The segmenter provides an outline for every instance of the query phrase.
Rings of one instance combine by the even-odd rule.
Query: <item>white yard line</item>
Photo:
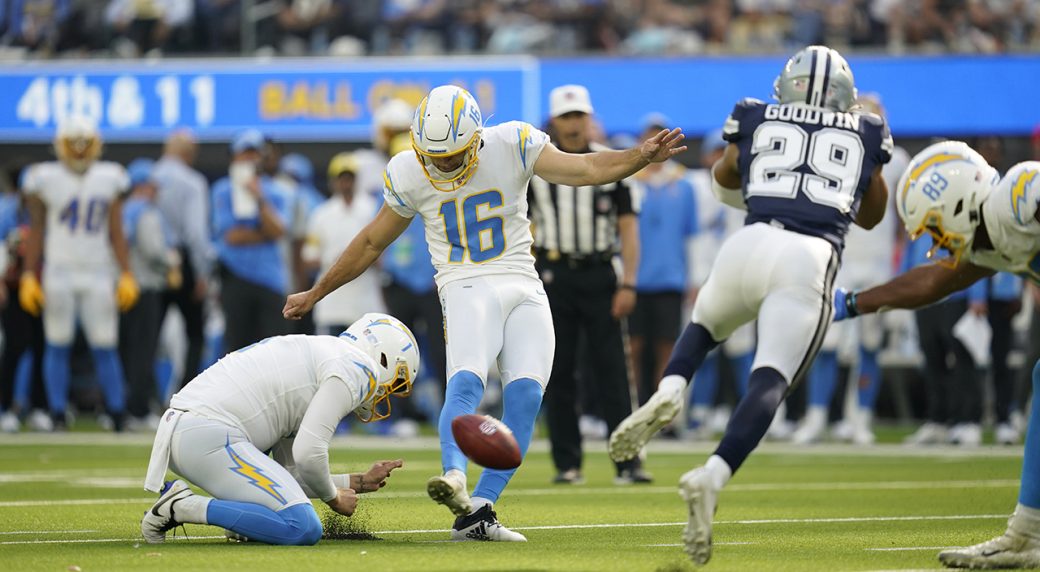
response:
[[[716,525],[740,524],[744,525],[775,524],[832,523],[880,522],[903,521],[924,521],[965,520],[1006,518],[1007,514],[993,515],[933,515],[824,518],[739,520],[717,521]],[[514,530],[554,530],[577,529],[635,528],[684,526],[687,522],[665,522],[663,523],[608,523],[514,527]],[[26,541],[2,541],[0,545],[43,544],[84,543],[141,542],[141,538],[110,538],[105,539],[36,540]],[[441,534],[450,532],[450,529],[416,529],[412,530],[389,530],[372,532],[373,535],[415,534]],[[176,540],[193,539],[221,539],[226,537],[221,536],[203,536],[171,537]]]
[[[118,538],[96,539],[78,539],[56,540],[7,541],[0,542],[0,545],[21,545],[44,544],[78,544],[101,543],[130,542],[140,543],[142,547],[149,546],[158,547],[162,545],[149,545],[145,543],[141,537],[135,538]],[[186,536],[168,537],[167,540],[182,541],[186,540],[207,539],[226,539],[225,535],[218,535],[216,536]]]
[[[725,489],[727,493],[786,491],[807,491],[824,492],[828,491],[913,490],[995,488],[1016,488],[1021,483],[1016,479],[994,479],[986,480],[859,482],[778,483],[755,483],[730,485]],[[629,495],[676,494],[676,486],[662,486],[601,487],[568,486],[563,487],[511,490],[509,495],[520,497],[607,495]],[[0,501],[0,508],[45,506],[154,503],[154,498],[132,498],[96,499]],[[366,496],[362,499],[369,501],[409,498],[427,498],[427,493],[420,491],[386,491]],[[95,482],[92,486],[109,488],[109,484]],[[4,479],[0,473],[0,483]]]
[[[48,534],[72,534],[95,533],[100,532],[100,530],[31,530],[29,531],[0,531],[0,536],[9,535]]]
[[[889,547],[869,548],[865,548],[864,551],[885,552],[914,551],[948,550],[956,547],[938,546],[918,546],[914,547]]]
[[[713,542],[712,545],[715,546],[725,546],[748,545],[752,545],[755,543],[749,542]],[[661,544],[649,544],[643,546],[650,547],[682,547],[686,545],[682,543],[663,543]]]

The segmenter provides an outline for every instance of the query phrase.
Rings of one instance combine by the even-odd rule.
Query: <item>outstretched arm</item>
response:
[[[898,308],[907,309],[916,309],[938,301],[953,293],[966,288],[981,279],[994,275],[996,271],[966,262],[962,262],[954,269],[937,264],[918,266],[882,285],[871,288],[859,293],[850,293],[852,309],[848,316],[877,312],[881,310]]]
[[[534,166],[534,173],[549,182],[571,186],[601,185],[621,180],[632,175],[650,163],[664,161],[686,150],[686,146],[679,146],[685,137],[679,128],[663,130],[637,147],[618,151],[613,150],[579,154],[566,153],[550,144],[546,145]]]
[[[351,242],[331,267],[310,290],[290,295],[283,309],[283,316],[288,319],[299,319],[313,308],[314,304],[336,289],[358,277],[375,262],[388,245],[394,241],[408,226],[412,220],[397,214],[384,204],[374,220],[365,227]]]
[[[855,222],[860,227],[869,230],[881,222],[887,209],[889,193],[888,187],[882,173],[882,168],[879,164],[872,173],[868,189],[863,197]]]

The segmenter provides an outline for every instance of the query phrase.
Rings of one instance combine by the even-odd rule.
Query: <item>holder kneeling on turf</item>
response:
[[[226,529],[229,537],[283,545],[315,545],[323,530],[309,498],[319,498],[338,514],[352,516],[357,504],[357,494],[382,489],[393,470],[402,466],[402,460],[376,462],[366,473],[331,475],[328,460],[329,443],[340,420],[353,411],[364,422],[387,418],[390,413],[390,395],[407,396],[418,371],[419,356],[414,336],[400,321],[386,314],[366,314],[338,337],[298,335],[271,337],[224,357],[174,396],[157,429],[144,489],[161,493],[157,502],[145,513],[140,526],[148,543],[163,543],[167,531],[185,523],[217,525]],[[184,480],[163,483],[167,468],[210,493],[214,498],[194,494]]]

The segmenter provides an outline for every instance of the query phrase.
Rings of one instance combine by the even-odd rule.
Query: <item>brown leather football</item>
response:
[[[507,470],[518,467],[522,460],[518,444],[510,429],[499,420],[490,416],[470,414],[456,417],[452,421],[452,432],[459,447],[466,456],[476,463],[487,468]]]

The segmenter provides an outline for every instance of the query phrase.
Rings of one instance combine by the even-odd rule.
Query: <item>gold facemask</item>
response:
[[[437,191],[452,192],[465,185],[475,172],[479,158],[477,153],[480,142],[480,131],[477,130],[463,149],[454,153],[444,154],[425,153],[415,144],[414,133],[412,131],[412,146],[414,151],[426,177]],[[464,153],[466,154],[464,161],[457,174],[448,179],[437,178],[432,175],[427,165],[427,160],[435,158],[439,159],[452,157]]]
[[[407,363],[401,362],[397,365],[395,375],[392,381],[384,384],[379,384],[374,376],[370,374],[369,379],[370,386],[369,393],[372,397],[371,403],[358,408],[355,412],[356,416],[363,424],[388,418],[392,410],[390,396],[405,397],[410,395],[412,383]]]
[[[916,240],[926,233],[930,235],[933,241],[933,247],[927,252],[927,256],[931,261],[940,250],[945,250],[949,252],[950,256],[935,260],[938,265],[952,269],[957,267],[962,256],[967,247],[968,242],[962,234],[945,231],[942,224],[942,214],[937,210],[932,210],[927,213],[923,219],[921,224],[914,232],[910,233],[911,240]]]

